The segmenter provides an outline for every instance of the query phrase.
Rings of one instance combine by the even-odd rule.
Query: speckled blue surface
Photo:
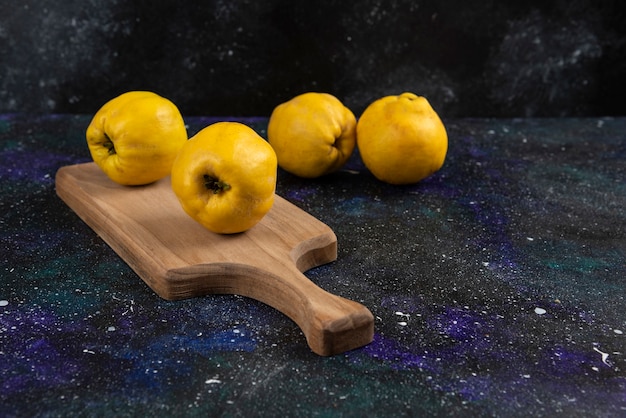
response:
[[[433,416],[625,416],[626,407],[626,119],[445,120],[450,136],[450,151],[443,170],[416,186],[395,187],[378,182],[365,170],[357,153],[342,171],[318,180],[303,180],[280,171],[278,193],[331,226],[338,237],[339,260],[306,272],[308,277],[327,291],[364,303],[376,317],[374,342],[360,349],[329,358],[313,355],[296,325],[280,313],[259,302],[240,296],[212,296],[173,302],[162,300],[89,228],[55,195],[54,176],[60,166],[90,160],[83,133],[91,117],[0,115],[0,265],[0,416],[137,416],[147,414],[215,416]],[[187,119],[190,135],[217,119],[197,117]],[[266,136],[266,118],[238,119]]]

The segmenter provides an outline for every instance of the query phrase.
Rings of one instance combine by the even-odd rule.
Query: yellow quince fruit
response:
[[[375,101],[366,108],[359,119],[357,126],[357,145],[364,164],[378,180],[392,184],[410,184],[418,182],[439,170],[443,164],[447,153],[448,138],[445,126],[426,98],[407,92],[395,96],[386,96]]]
[[[231,234],[246,231],[258,223],[269,211],[273,205],[277,178],[277,161],[275,153],[271,146],[251,128],[239,122],[218,122],[204,128],[195,135],[183,146],[172,167],[171,182],[172,188],[185,212],[195,220],[209,230],[221,234]]]
[[[326,93],[309,92],[297,96],[277,106],[273,111],[269,120],[267,133],[269,143],[275,150],[278,160],[278,165],[285,170],[295,175],[306,178],[315,178],[337,170],[346,162],[354,150],[356,142],[356,120],[352,111],[343,105],[341,101],[334,96]]]
[[[90,153],[94,161],[106,174],[114,182],[124,185],[145,185],[161,179],[170,174],[173,161],[188,138],[183,118],[177,107],[169,100],[154,93],[145,91],[130,91],[110,100],[97,111],[86,131],[86,137]]]

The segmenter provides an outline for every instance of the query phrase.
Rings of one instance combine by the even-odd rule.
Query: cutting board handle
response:
[[[276,260],[271,270],[242,264],[236,265],[230,264],[221,266],[217,264],[191,266],[175,270],[169,272],[169,280],[195,283],[198,287],[193,291],[200,294],[237,294],[258,300],[278,310],[294,321],[302,331],[311,350],[320,356],[329,356],[341,353],[369,344],[373,340],[374,326],[373,316],[367,308],[359,303],[330,293],[317,286],[303,274],[295,264],[281,263]]]

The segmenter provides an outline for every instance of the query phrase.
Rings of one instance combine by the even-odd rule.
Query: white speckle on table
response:
[[[117,329],[113,326],[110,326],[107,328],[107,332],[112,332],[116,330]]]
[[[611,365],[608,361],[609,354],[604,352],[603,352],[596,347],[593,347],[594,351],[595,351],[600,354],[601,354],[601,358],[603,363],[608,366],[612,366]]]
[[[8,305],[9,304],[8,300],[0,300],[0,307],[3,307]]]
[[[615,329],[612,331],[616,334],[621,335],[623,334],[623,331],[619,329]]]
[[[534,310],[534,312],[538,315],[542,315],[546,314],[547,311],[545,309],[538,307],[537,306]]]

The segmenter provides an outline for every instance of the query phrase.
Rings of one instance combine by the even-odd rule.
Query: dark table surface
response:
[[[383,184],[367,172],[356,152],[343,170],[317,180],[302,180],[280,170],[276,192],[329,225],[337,234],[339,249],[337,261],[308,271],[305,275],[325,290],[365,304],[375,316],[375,340],[365,347],[328,358],[312,354],[299,328],[281,313],[257,301],[240,296],[214,295],[180,301],[165,301],[152,292],[128,266],[56,196],[54,178],[59,167],[90,160],[84,136],[89,115],[0,115],[0,238],[2,242],[0,302],[0,416],[140,416],[144,414],[234,416],[626,416],[626,118],[485,120],[445,120],[451,142],[444,169],[417,185],[400,187]],[[186,117],[190,135],[222,118]],[[267,118],[238,118],[249,125],[266,138]]]

